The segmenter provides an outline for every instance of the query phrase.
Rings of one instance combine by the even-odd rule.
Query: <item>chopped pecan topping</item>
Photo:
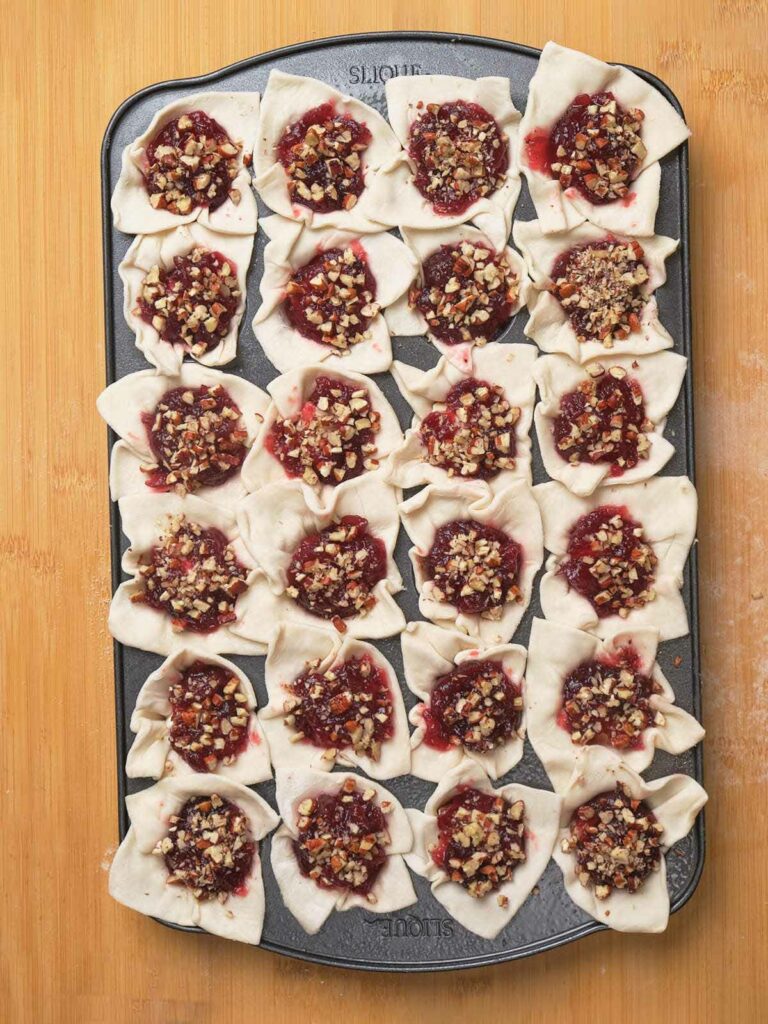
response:
[[[156,546],[143,556],[137,573],[145,588],[132,596],[132,601],[146,604],[171,616],[173,629],[210,632],[236,619],[235,606],[238,596],[246,590],[247,569],[239,563],[225,535],[215,528],[203,527],[179,514],[167,516],[167,525]]]
[[[246,695],[242,691],[238,677],[223,667],[197,660],[185,669],[170,686],[169,696],[171,715],[169,735],[171,746],[178,755],[197,772],[215,772],[219,766],[232,764],[247,744],[249,712]]]
[[[520,687],[508,677],[499,661],[479,659],[465,661],[437,680],[423,715],[426,727],[425,743],[439,747],[462,746],[467,750],[482,753],[498,748],[518,731],[522,719],[523,701]]]
[[[156,264],[145,276],[135,314],[154,327],[162,340],[172,344],[182,344],[194,356],[198,357],[218,346],[229,331],[242,297],[236,274],[236,265],[220,253],[198,246],[185,256],[176,256],[171,270],[165,270]]]
[[[147,147],[144,179],[152,208],[169,211],[174,214],[185,215],[195,208],[206,207],[213,211],[229,198],[236,203],[240,201],[239,191],[232,184],[237,176],[241,146],[233,142],[220,124],[201,111],[193,111],[169,122],[161,129]]]
[[[167,835],[160,840],[153,853],[163,856],[169,875],[167,884],[182,884],[199,900],[215,899],[224,904],[232,893],[238,894],[246,884],[256,851],[256,844],[251,834],[247,817],[237,805],[213,793],[209,796],[189,798],[177,814],[171,816]]]
[[[614,792],[603,793],[577,808],[571,819],[569,835],[561,841],[563,852],[575,854],[577,864],[577,878],[584,887],[593,886],[595,898],[605,900],[614,889],[635,893],[651,873],[659,869],[661,862],[661,837],[664,830],[645,801],[634,799],[625,785],[618,783]]]

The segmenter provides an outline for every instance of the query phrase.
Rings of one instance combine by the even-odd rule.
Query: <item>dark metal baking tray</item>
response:
[[[392,32],[340,37],[293,45],[239,62],[209,75],[152,85],[126,100],[111,118],[102,145],[102,173],[107,382],[147,366],[122,315],[122,289],[116,269],[132,239],[112,229],[109,200],[119,173],[122,148],[144,130],[156,110],[175,99],[203,88],[263,91],[272,67],[319,78],[385,112],[384,81],[395,74],[448,73],[472,78],[490,74],[509,77],[514,105],[524,111],[528,85],[541,51],[517,44],[471,36],[423,32]],[[380,916],[357,910],[333,915],[317,935],[308,937],[283,906],[269,863],[267,839],[263,852],[267,906],[262,945],[268,950],[319,963],[370,970],[419,971],[466,968],[520,958],[573,941],[603,928],[573,904],[564,891],[559,870],[551,861],[539,885],[510,924],[492,941],[476,937],[447,916],[422,878],[414,878],[419,903],[396,915]],[[681,147],[662,161],[662,188],[656,231],[681,239],[680,249],[668,262],[668,282],[657,294],[663,321],[675,339],[675,350],[691,357],[687,146]],[[124,776],[125,757],[132,738],[128,725],[137,694],[147,675],[161,664],[161,657],[114,644],[120,837],[129,827],[123,797],[150,784]],[[696,554],[695,545],[685,573],[683,593],[691,624],[690,636],[661,645],[659,660],[683,708],[701,717]],[[276,374],[257,344],[249,324],[258,303],[258,286],[263,265],[264,235],[256,236],[237,360],[222,369],[244,376],[264,387]],[[691,833],[668,854],[672,911],[680,909],[695,891],[702,869],[706,841],[701,815]],[[667,433],[677,450],[664,473],[694,475],[692,380],[689,368],[684,388],[668,420]],[[676,758],[659,751],[647,774],[650,778],[678,770],[702,779],[701,747]],[[427,369],[437,361],[437,351],[426,341],[394,339],[395,357]],[[409,619],[419,618],[417,597],[406,555],[407,541],[402,531],[395,555],[408,585],[399,601]],[[433,786],[407,776],[388,785],[405,806],[423,806]],[[550,789],[545,772],[526,741],[524,758],[508,778]],[[125,546],[116,506],[111,505],[112,581],[115,589],[121,580],[120,559]],[[405,427],[412,416],[388,373],[375,377]],[[260,703],[264,704],[263,658],[233,658],[253,681]],[[533,599],[514,640],[526,645],[532,617],[540,613],[536,585]],[[376,644],[402,675],[399,641],[394,638]],[[523,342],[524,312],[507,329],[500,342]],[[664,83],[644,70],[633,69],[662,92],[682,114],[679,102]],[[524,184],[515,217],[530,220],[535,214]],[[533,482],[546,480],[534,434]],[[274,783],[254,787],[274,805]],[[407,706],[415,700],[402,683]]]

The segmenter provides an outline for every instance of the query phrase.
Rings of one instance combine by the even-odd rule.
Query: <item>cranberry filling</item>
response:
[[[386,577],[387,557],[383,542],[368,532],[368,520],[358,516],[345,516],[320,532],[305,537],[294,551],[287,573],[288,582],[287,593],[310,614],[332,621],[340,632],[345,632],[344,619],[356,615],[365,615],[377,603],[373,591],[377,583]]]
[[[155,852],[163,855],[169,875],[167,883],[185,885],[198,900],[216,899],[223,904],[232,893],[239,895],[244,891],[256,851],[256,844],[251,834],[247,817],[237,805],[215,794],[209,796],[189,798],[177,815],[171,815],[168,833],[157,845]]]
[[[341,889],[368,896],[370,902],[376,902],[371,890],[386,861],[386,849],[390,841],[384,816],[389,807],[374,801],[376,794],[373,789],[359,790],[354,779],[347,779],[337,794],[324,793],[302,801],[298,808],[298,837],[292,844],[301,872],[325,888]]]
[[[519,280],[503,253],[498,253],[486,246],[464,241],[454,244],[444,244],[423,261],[421,275],[421,283],[414,286],[409,293],[409,303],[422,313],[433,335],[448,346],[473,341],[481,345],[497,336],[508,323],[519,294]]]
[[[644,252],[637,240],[623,242],[607,236],[604,240],[579,244],[560,254],[554,263],[551,275],[553,281],[552,290],[570,321],[579,342],[600,341],[607,348],[641,330],[641,316],[647,300],[641,289],[648,280],[648,272],[644,260]]]
[[[145,588],[132,596],[131,601],[146,604],[169,615],[174,629],[206,633],[236,619],[235,608],[237,597],[247,589],[246,579],[247,571],[238,561],[225,535],[217,529],[188,521],[184,515],[169,515],[167,527],[156,546],[146,553],[137,573]]]
[[[170,344],[182,344],[193,356],[200,356],[219,345],[228,332],[241,300],[241,293],[237,279],[235,264],[221,253],[197,247],[187,256],[175,256],[173,268],[168,271],[154,265],[144,278],[136,314],[154,327],[162,340]]]
[[[505,604],[523,600],[518,584],[522,555],[520,545],[499,529],[470,520],[454,520],[437,528],[433,543],[423,562],[426,577],[434,582],[431,594],[432,599],[449,603],[465,614],[477,614],[486,619],[500,620]]]
[[[439,104],[427,104],[426,108],[411,125],[408,152],[416,167],[414,184],[436,213],[446,215],[460,215],[481,198],[492,195],[504,184],[508,167],[508,151],[507,138],[491,115],[479,104],[458,101]]]
[[[571,819],[569,835],[562,842],[563,852],[574,853],[577,863],[577,877],[584,887],[593,886],[596,899],[606,899],[614,889],[635,893],[648,876],[660,867],[662,827],[645,801],[633,799],[627,788],[619,782],[614,791],[602,793],[576,809]]]
[[[429,464],[445,469],[449,475],[488,480],[494,478],[500,471],[515,468],[516,441],[515,426],[520,417],[520,409],[510,405],[499,386],[472,377],[457,383],[449,390],[444,403],[436,404],[420,425],[420,438],[426,450],[424,458]]]
[[[570,733],[571,742],[580,746],[598,744],[621,750],[641,749],[643,732],[652,725],[663,725],[664,717],[651,706],[650,698],[662,690],[652,678],[637,671],[637,657],[634,652],[625,648],[614,661],[592,660],[581,664],[564,680],[562,705],[557,722]]]
[[[150,448],[157,464],[143,472],[147,473],[146,485],[158,491],[174,490],[182,494],[195,491],[202,487],[216,487],[234,475],[241,466],[247,452],[247,432],[241,425],[240,410],[224,387],[220,384],[186,389],[181,387],[170,390],[163,395],[152,413],[144,413],[141,417],[146,428]]]
[[[392,736],[394,730],[392,696],[386,676],[367,655],[350,659],[334,666],[324,673],[317,670],[316,661],[288,687],[290,695],[284,706],[288,712],[284,723],[313,745],[332,751],[352,747],[357,754],[367,756],[376,761],[380,758],[381,744]]]
[[[294,273],[286,289],[286,297],[283,306],[287,320],[294,329],[304,337],[342,353],[370,337],[369,326],[380,310],[376,301],[376,282],[361,246],[357,244],[343,249],[331,249],[320,253],[312,260]]]
[[[310,110],[286,129],[276,147],[276,156],[288,175],[288,190],[292,201],[321,213],[342,210],[351,210],[356,204],[365,184],[362,156],[372,139],[369,129],[346,113],[337,113],[330,102]]]
[[[231,765],[247,744],[249,714],[246,695],[242,693],[237,676],[220,666],[197,660],[184,670],[170,688],[169,697],[171,707],[170,742],[174,751],[196,772],[215,772],[220,764]]]
[[[462,788],[448,801],[439,808],[437,816],[438,838],[436,845],[430,850],[433,861],[449,875],[450,879],[466,888],[471,896],[481,898],[494,891],[511,878],[516,868],[526,860],[525,806],[522,800],[511,803],[502,797],[467,786]],[[504,907],[508,901],[500,897],[499,902]]]
[[[632,609],[640,608],[656,597],[653,587],[658,560],[651,546],[644,538],[642,526],[632,519],[625,508],[616,506],[600,506],[578,519],[570,530],[567,557],[558,570],[567,580],[568,585],[589,601],[600,618],[616,614],[626,619]]]
[[[625,110],[610,91],[591,95],[583,94],[576,97],[552,129],[549,140],[548,164],[552,177],[558,179],[563,190],[573,187],[591,203],[599,205],[627,197],[630,181],[647,152],[641,137],[644,112],[638,109]]]
[[[423,718],[426,730],[423,742],[438,749],[447,749],[451,746],[462,746],[468,750],[483,753],[500,746],[516,733],[521,723],[523,703],[520,687],[509,679],[499,661],[487,660],[471,660],[462,663],[437,680],[428,705],[423,708]]]
[[[335,486],[344,481],[358,477],[366,470],[375,469],[379,464],[376,458],[376,435],[380,429],[380,415],[372,406],[368,389],[355,383],[319,375],[299,414],[293,418],[276,419],[266,440],[266,447],[280,462],[289,477],[299,477],[313,487],[319,483]]]
[[[653,425],[646,417],[642,391],[638,382],[629,377],[623,367],[613,366],[607,372],[599,365],[590,370],[590,376],[561,398],[559,414],[554,421],[553,428],[556,449],[563,459],[574,465],[587,464],[610,463],[612,476],[619,476],[649,456],[650,444],[646,432],[653,429]]]
[[[185,114],[167,123],[147,145],[144,178],[151,205],[156,209],[165,209],[172,213],[183,215],[198,207],[206,207],[213,211],[222,205],[229,196],[235,204],[240,201],[240,191],[231,187],[238,173],[238,158],[241,147],[233,142],[220,124],[200,110]]]

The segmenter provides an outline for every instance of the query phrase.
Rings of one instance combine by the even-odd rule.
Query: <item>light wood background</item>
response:
[[[768,511],[766,251],[768,28],[765,0],[672,0],[564,2],[497,0],[340,0],[312,3],[302,0],[152,0],[0,0],[3,30],[2,169],[2,385],[0,596],[2,663],[0,923],[0,1019],[10,1024],[48,1022],[264,1022],[515,1020],[757,1021],[766,1019],[768,703],[768,590],[765,518]],[[202,73],[282,44],[346,32],[395,27],[474,32],[541,46],[548,38],[657,72],[680,96],[695,136],[691,144],[696,398],[700,532],[709,854],[704,877],[696,896],[661,937],[603,935],[521,963],[443,976],[375,976],[310,967],[225,941],[175,934],[117,905],[107,895],[106,872],[116,842],[112,659],[106,624],[109,585],[106,433],[93,405],[104,380],[98,148],[108,117],[128,94],[157,80]]]

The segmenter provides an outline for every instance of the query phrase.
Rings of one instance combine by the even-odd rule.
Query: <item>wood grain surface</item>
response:
[[[515,1020],[757,1021],[766,1019],[768,704],[768,590],[765,517],[768,512],[766,198],[768,72],[765,0],[648,0],[644,3],[528,0],[409,0],[369,3],[262,0],[146,0],[0,0],[3,27],[2,182],[4,198],[3,376],[0,552],[2,675],[0,916],[0,1020],[11,1022],[264,1022]],[[117,838],[112,659],[105,621],[110,594],[106,433],[93,405],[104,379],[98,146],[110,114],[131,92],[161,79],[199,74],[283,44],[345,32],[397,28],[474,32],[541,46],[549,37],[607,59],[640,65],[664,78],[681,99],[694,134],[691,146],[696,411],[700,497],[701,602],[708,808],[708,858],[700,889],[662,937],[605,934],[523,962],[451,975],[380,976],[312,967],[225,941],[174,933],[110,901],[105,875]]]

